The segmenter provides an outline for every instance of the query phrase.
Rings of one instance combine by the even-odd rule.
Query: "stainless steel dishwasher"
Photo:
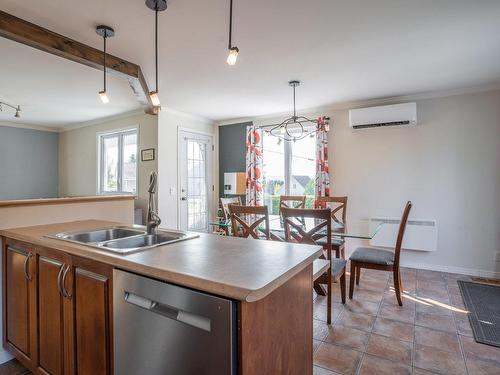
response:
[[[119,375],[198,375],[205,374],[210,375],[237,374],[237,327],[236,302],[119,270],[115,270],[113,283],[114,317],[114,374]]]

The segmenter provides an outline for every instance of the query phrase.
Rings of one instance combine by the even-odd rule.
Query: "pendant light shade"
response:
[[[233,4],[233,0],[230,0],[230,7],[229,28],[229,41],[228,45],[229,55],[228,53],[227,61],[228,65],[232,66],[236,64],[237,59],[239,52],[239,48],[235,46],[232,45],[232,22]]]
[[[107,38],[114,36],[114,30],[110,27],[103,25],[99,25],[96,29],[96,33],[103,38],[103,90],[99,92],[100,99],[104,104],[109,103],[109,97],[107,96],[106,83],[106,58],[107,52],[106,50],[107,44],[106,42]]]
[[[158,13],[167,9],[167,4],[166,0],[146,0],[145,3],[147,7],[155,12],[155,84],[156,82],[155,90],[149,93],[151,104],[156,107],[159,107],[160,105],[158,82]]]

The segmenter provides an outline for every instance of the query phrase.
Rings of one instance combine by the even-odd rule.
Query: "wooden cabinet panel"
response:
[[[240,374],[245,375],[276,374],[299,375],[312,375],[313,365],[313,358],[312,341],[313,337],[312,274],[312,265],[310,265],[262,300],[251,303],[241,302],[239,308],[239,356]],[[303,317],[303,320],[296,320],[297,316]]]
[[[63,298],[59,288],[59,281],[63,267],[63,262],[58,260],[40,256],[38,259],[38,291],[37,295],[38,307],[38,340],[39,354],[38,367],[42,369],[47,373],[53,375],[62,375],[64,370],[64,339],[63,335],[64,329]]]
[[[74,333],[76,349],[76,373],[80,375],[90,374],[101,375],[112,374],[111,363],[112,352],[111,348],[110,295],[110,281],[113,269],[91,267],[90,265],[81,264],[75,267],[74,282],[75,287],[74,292],[75,329]]]
[[[31,265],[29,253],[23,251],[7,245],[5,252],[5,287],[6,317],[6,341],[11,344],[20,351],[27,357],[31,357],[30,336],[31,336],[30,327],[30,282],[27,277],[30,271]]]

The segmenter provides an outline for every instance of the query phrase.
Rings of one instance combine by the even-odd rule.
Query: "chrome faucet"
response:
[[[150,176],[150,183],[148,191],[149,192],[148,205],[148,210],[146,222],[146,230],[148,235],[154,235],[156,232],[156,228],[161,224],[161,220],[157,212],[156,200],[157,182],[158,177],[157,173],[153,171]]]

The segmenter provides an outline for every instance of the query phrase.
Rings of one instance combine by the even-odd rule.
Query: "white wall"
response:
[[[167,109],[162,109],[159,115],[158,132],[158,187],[159,191],[158,196],[158,202],[159,214],[162,220],[161,227],[174,229],[179,227],[178,218],[178,210],[180,197],[178,193],[178,133],[179,129],[192,130],[205,133],[209,133],[214,135],[214,142],[216,142],[215,133],[215,127],[212,121],[198,117]],[[214,162],[213,173],[214,184],[216,184],[217,176],[215,172],[216,159],[212,158]],[[214,200],[215,194],[212,194],[212,203]]]
[[[68,196],[97,195],[97,133],[137,126],[139,127],[138,186],[136,206],[141,208],[145,211],[147,207],[147,193],[150,172],[158,169],[157,155],[154,161],[142,162],[140,156],[140,149],[154,148],[156,153],[158,146],[157,142],[158,132],[158,117],[142,113],[138,113],[125,117],[121,116],[115,119],[102,121],[92,125],[61,132],[59,140],[59,196]]]
[[[332,117],[333,125],[329,137],[329,158],[333,194],[349,196],[348,217],[352,219],[366,218],[371,216],[400,217],[406,200],[411,200],[414,204],[410,217],[437,220],[438,230],[438,249],[434,252],[403,251],[402,264],[424,268],[489,276],[500,275],[500,262],[495,262],[496,253],[500,251],[500,91],[487,92],[417,100],[418,126],[410,128],[397,128],[369,129],[353,131],[348,124],[348,109],[327,109],[313,115],[323,114]],[[255,123],[274,123],[273,119],[256,118]]]

